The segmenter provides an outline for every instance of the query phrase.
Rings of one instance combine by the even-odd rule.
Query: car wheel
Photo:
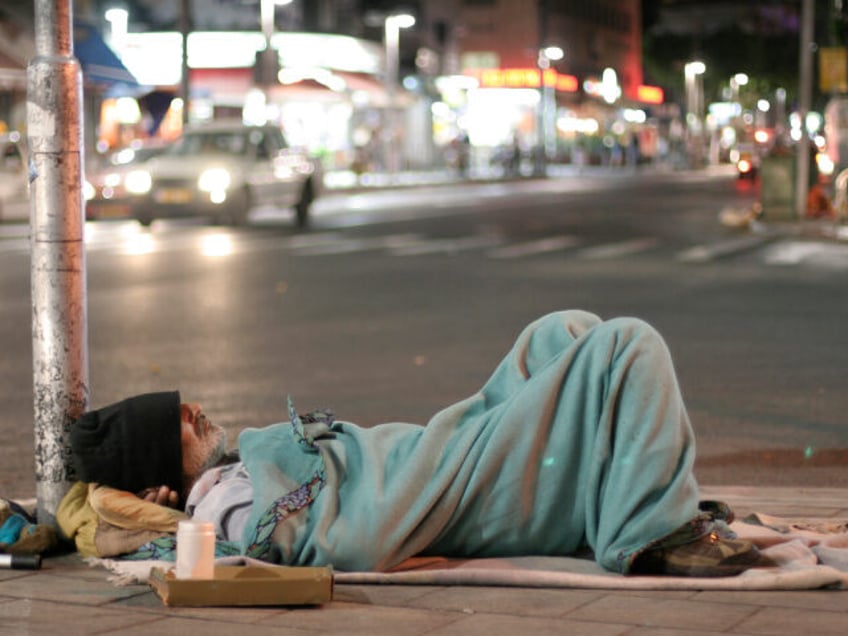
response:
[[[236,226],[242,226],[246,224],[252,204],[252,196],[249,189],[246,185],[231,201],[228,207],[226,218],[229,225]]]
[[[296,216],[296,222],[298,227],[304,227],[308,224],[309,216],[309,210],[314,198],[313,186],[311,181],[305,182],[302,190],[300,199],[295,206]]]
[[[146,227],[150,226],[154,220],[153,215],[147,212],[145,212],[136,216],[137,221],[143,226]]]

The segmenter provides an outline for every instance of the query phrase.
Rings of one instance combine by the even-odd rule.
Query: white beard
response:
[[[211,425],[208,434],[201,439],[198,444],[192,446],[190,454],[183,457],[183,482],[184,492],[188,492],[193,484],[205,471],[214,466],[226,455],[226,431],[218,425]]]

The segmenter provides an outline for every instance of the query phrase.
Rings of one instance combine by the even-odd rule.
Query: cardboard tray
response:
[[[331,567],[313,567],[261,566],[249,565],[245,566],[216,566],[213,579],[206,580],[188,579],[176,579],[174,571],[153,567],[148,582],[166,606],[217,606],[318,605],[331,600],[333,591],[333,572]]]

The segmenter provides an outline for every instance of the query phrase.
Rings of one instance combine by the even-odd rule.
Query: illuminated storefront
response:
[[[278,53],[278,82],[265,89],[257,88],[254,69],[257,54],[265,49],[266,39],[259,32],[193,32],[187,42],[190,93],[189,122],[198,122],[224,117],[241,117],[246,121],[274,121],[281,124],[291,145],[305,147],[324,158],[328,167],[348,166],[380,133],[381,113],[388,105],[385,91],[379,75],[383,66],[383,48],[375,43],[340,35],[280,32],[271,36],[270,45]],[[177,96],[181,82],[182,36],[175,32],[160,33],[127,33],[116,48],[121,60],[143,86],[170,95],[170,108],[156,131],[157,136],[167,138],[179,134],[183,103]],[[101,145],[111,147],[125,143],[129,135],[146,136],[152,117],[141,98],[135,109],[124,103],[105,103],[100,120]],[[395,100],[395,106],[408,106],[411,98],[401,90]]]
[[[620,161],[625,161],[624,145],[639,146],[641,156],[651,157],[656,153],[657,133],[643,107],[662,103],[664,99],[662,88],[638,85],[631,96],[624,96],[613,70],[608,68],[600,78],[587,78],[581,81],[573,75],[530,67],[526,68],[502,68],[468,69],[460,76],[439,78],[437,85],[443,100],[434,106],[434,134],[437,145],[445,146],[458,135],[467,134],[478,166],[496,163],[502,155],[520,152],[525,158],[542,151],[541,118],[541,100],[551,98],[554,124],[552,161],[585,164],[619,161],[618,150],[622,151]]]

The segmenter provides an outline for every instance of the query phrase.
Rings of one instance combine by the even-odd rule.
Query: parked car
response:
[[[138,142],[108,154],[99,167],[88,170],[83,188],[87,220],[122,218],[132,218],[132,202],[135,197],[127,190],[126,181],[146,161],[165,152],[171,144],[157,140],[153,141]]]
[[[28,194],[27,161],[23,137],[17,132],[0,134],[0,221],[12,217],[28,218]]]
[[[126,174],[125,183],[133,216],[145,226],[155,219],[183,216],[210,216],[215,222],[237,225],[245,223],[252,208],[261,204],[295,208],[297,225],[305,227],[313,200],[320,193],[321,173],[319,164],[303,152],[289,147],[280,128],[273,125],[254,126],[232,121],[218,121],[194,127],[187,127],[182,136],[165,152]]]

